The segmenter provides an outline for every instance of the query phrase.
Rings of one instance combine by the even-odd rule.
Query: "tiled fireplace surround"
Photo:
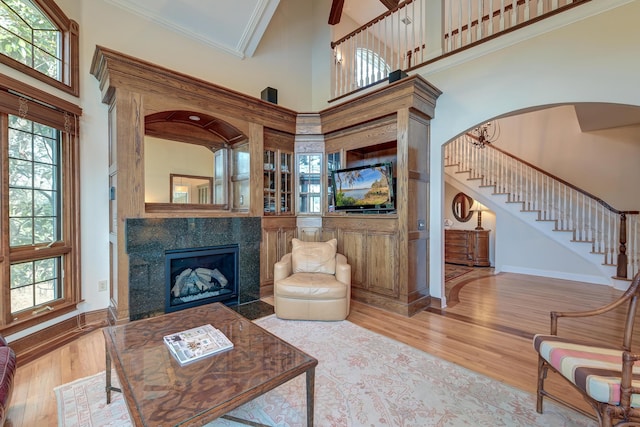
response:
[[[126,246],[129,257],[129,299],[130,321],[165,313],[165,251],[169,250],[193,248],[233,244],[239,244],[239,305],[259,300],[260,288],[260,259],[261,217],[231,217],[229,218],[170,218],[148,219],[127,219],[126,224]]]

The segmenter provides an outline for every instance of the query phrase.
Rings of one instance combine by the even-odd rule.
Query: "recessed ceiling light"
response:
[[[188,118],[193,121],[199,121],[202,119],[199,116],[195,115],[190,115]]]

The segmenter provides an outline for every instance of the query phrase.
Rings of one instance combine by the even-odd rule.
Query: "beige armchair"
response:
[[[327,242],[303,242],[294,238],[292,242],[292,252],[283,256],[274,266],[274,290],[275,312],[278,318],[304,320],[344,320],[348,316],[350,307],[351,269],[345,256],[336,252],[337,246],[337,240],[333,239]]]

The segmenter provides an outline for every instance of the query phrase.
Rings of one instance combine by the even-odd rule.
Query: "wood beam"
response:
[[[329,25],[334,25],[339,23],[340,21],[343,8],[344,4],[344,0],[333,0],[328,21]]]

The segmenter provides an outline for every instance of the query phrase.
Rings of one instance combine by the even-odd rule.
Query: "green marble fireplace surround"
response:
[[[130,321],[165,313],[166,284],[165,277],[165,252],[169,250],[192,249],[214,246],[235,244],[239,245],[239,292],[238,305],[260,300],[260,259],[261,217],[231,217],[229,218],[182,218],[126,219],[126,251],[129,256],[129,299]]]

